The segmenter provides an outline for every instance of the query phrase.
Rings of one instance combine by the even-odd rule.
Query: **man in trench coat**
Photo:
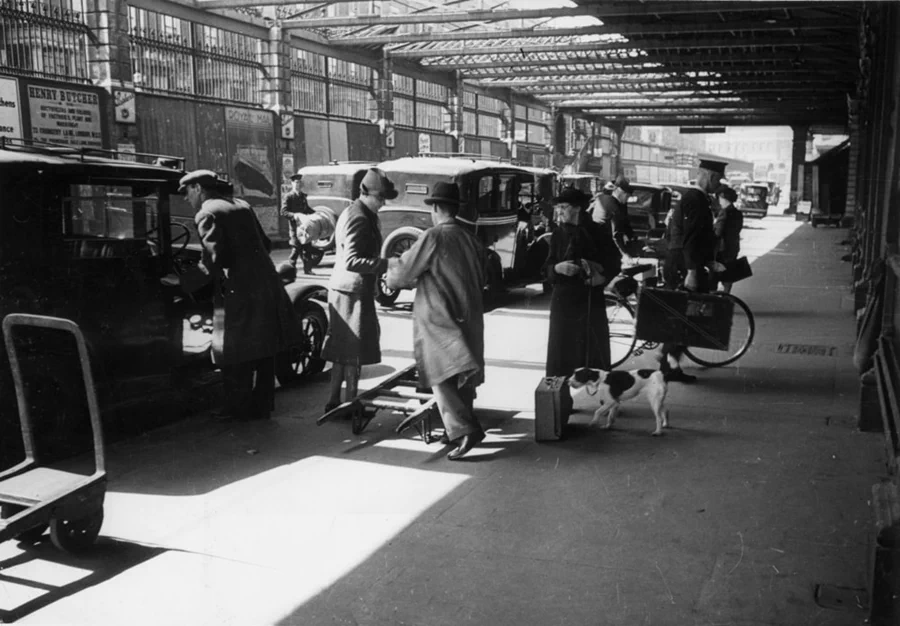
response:
[[[459,209],[459,191],[456,184],[442,182],[435,185],[432,195],[424,200],[432,207],[433,224],[402,257],[389,260],[386,282],[391,289],[416,287],[413,310],[414,350],[420,381],[432,389],[446,429],[445,443],[453,443],[457,446],[447,455],[450,460],[460,459],[485,438],[484,431],[473,411],[475,389],[484,379],[484,326],[482,293],[486,280],[486,253],[484,247],[455,217]]]
[[[213,280],[214,304],[212,347],[213,362],[222,369],[224,389],[223,417],[238,420],[265,419],[269,417],[274,405],[274,354],[300,342],[301,331],[290,301],[269,255],[272,245],[247,202],[226,197],[227,184],[209,170],[197,170],[184,176],[180,181],[179,191],[184,192],[189,203],[196,211],[195,220],[202,247],[201,269]]]

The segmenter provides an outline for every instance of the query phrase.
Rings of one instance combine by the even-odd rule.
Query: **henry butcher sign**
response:
[[[102,147],[101,115],[99,96],[96,92],[28,84],[27,89],[31,121],[32,139],[42,141],[71,145],[95,147]]]
[[[20,104],[17,81],[14,79],[0,78],[0,137],[7,137],[21,139],[22,135]]]

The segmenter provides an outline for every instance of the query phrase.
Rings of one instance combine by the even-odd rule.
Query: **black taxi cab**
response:
[[[423,156],[400,158],[383,162],[378,165],[393,182],[398,192],[398,197],[387,202],[379,211],[383,240],[382,257],[398,256],[410,248],[424,231],[432,226],[431,209],[424,201],[438,182],[451,182],[459,187],[461,204],[457,219],[470,227],[488,249],[488,290],[494,290],[538,274],[546,256],[542,257],[536,247],[532,252],[532,240],[521,218],[520,194],[524,186],[534,184],[534,173],[524,168],[505,163],[480,158]],[[396,301],[400,291],[390,289],[381,281],[376,299],[383,305],[390,306]]]
[[[768,210],[768,198],[769,188],[766,182],[748,182],[741,185],[738,196],[738,201],[737,206],[745,216],[749,216],[762,218],[766,217]]]
[[[354,162],[349,161],[318,165],[309,165],[300,168],[296,173],[302,175],[301,190],[306,193],[310,209],[328,216],[333,226],[342,211],[359,196],[360,183],[368,169],[375,166],[375,162]],[[310,243],[315,251],[309,259],[310,265],[315,266],[320,262],[324,254],[334,249],[334,234],[333,229],[327,235]]]
[[[173,419],[189,405],[195,388],[214,385],[216,377],[210,361],[212,302],[212,286],[188,279],[198,275],[199,256],[188,228],[172,220],[171,208],[184,162],[169,168],[135,160],[156,155],[128,155],[125,161],[115,152],[0,139],[0,319],[10,313],[29,313],[67,318],[79,324],[89,344],[107,434],[133,434]],[[90,434],[89,420],[77,414],[80,370],[66,367],[51,343],[41,350],[44,364],[31,372],[37,396],[50,402],[36,422],[63,452],[78,448],[79,439],[68,431]],[[285,286],[305,333],[305,344],[279,358],[279,378],[285,383],[322,371],[319,355],[328,320],[320,303],[322,287],[295,283]],[[6,354],[0,360],[0,462],[5,462],[11,452],[3,447],[17,439],[18,417]]]

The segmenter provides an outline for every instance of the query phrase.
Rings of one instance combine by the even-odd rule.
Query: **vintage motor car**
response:
[[[398,190],[398,198],[389,201],[378,211],[384,238],[382,256],[389,257],[398,256],[410,248],[424,231],[432,225],[431,208],[423,202],[438,182],[452,182],[459,186],[461,204],[458,219],[469,226],[488,249],[488,291],[538,276],[547,254],[546,242],[538,246],[521,217],[519,199],[523,185],[534,184],[534,173],[523,168],[504,163],[476,158],[423,156],[402,158],[383,162],[378,165],[392,181]],[[379,304],[390,306],[396,301],[400,291],[390,289],[380,280],[377,297]]]
[[[558,183],[560,189],[569,186],[574,187],[591,196],[601,191],[605,180],[595,174],[584,172],[578,172],[576,173],[566,174],[560,175]]]
[[[659,258],[665,255],[666,246],[664,238],[665,228],[665,218],[671,207],[672,191],[665,186],[639,182],[631,182],[632,192],[629,196],[627,203],[627,207],[630,224],[639,240],[628,252],[633,256],[641,256]]]
[[[335,162],[325,165],[311,165],[300,168],[297,173],[302,175],[301,190],[307,194],[309,206],[315,211],[328,216],[333,226],[341,212],[354,200],[359,196],[359,185],[367,170],[375,166],[375,162]],[[311,241],[312,250],[307,252],[309,266],[314,267],[320,263],[325,253],[334,250],[334,234],[333,229],[323,238]]]
[[[760,182],[758,183],[743,183],[739,191],[738,208],[742,211],[745,216],[750,216],[762,218],[766,217],[768,208],[767,195],[768,197],[768,184]]]
[[[134,434],[174,419],[196,405],[198,393],[214,388],[219,379],[211,364],[212,286],[191,278],[203,275],[197,268],[200,257],[187,227],[171,219],[170,209],[182,172],[183,161],[173,168],[119,159],[114,151],[46,145],[0,138],[0,318],[12,312],[48,315],[70,319],[80,326],[91,350],[105,430],[110,437]],[[61,361],[50,357],[32,382],[39,396],[50,403],[36,418],[37,428],[53,440],[49,445],[64,456],[90,445],[89,420],[78,413],[79,370],[65,367]],[[327,324],[324,287],[296,282],[285,286],[306,334],[304,344],[278,357],[278,377],[283,385],[322,371],[324,365],[319,356]],[[18,417],[6,353],[0,360],[0,462],[9,461],[8,442],[17,442]],[[44,351],[52,356],[55,347],[49,344]]]

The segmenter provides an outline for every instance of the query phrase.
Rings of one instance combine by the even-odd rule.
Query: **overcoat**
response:
[[[380,257],[382,238],[378,216],[357,199],[340,214],[335,229],[335,264],[329,283],[329,308],[331,315],[330,326],[323,345],[322,358],[332,362],[353,365],[366,365],[380,362],[380,327],[375,306],[376,281],[387,265],[386,260]]]
[[[577,367],[589,367],[608,370],[610,363],[609,326],[606,312],[603,286],[586,286],[584,275],[568,276],[556,273],[554,266],[559,262],[589,260],[604,266],[604,276],[609,280],[619,272],[618,258],[607,249],[615,247],[610,236],[604,240],[595,236],[588,227],[562,223],[553,233],[545,270],[548,281],[553,285],[551,301],[546,369],[546,376],[570,376]]]
[[[270,357],[302,340],[301,330],[289,298],[269,256],[271,245],[251,207],[245,201],[214,198],[205,200],[194,218],[202,246],[201,268],[212,277],[214,292],[214,305],[212,349],[215,364],[228,365]]]
[[[390,261],[386,278],[390,288],[416,288],[413,310],[414,353],[420,378],[424,385],[431,386],[457,375],[464,375],[468,384],[475,386],[484,381],[484,342],[483,289],[486,282],[486,252],[484,246],[457,221],[453,220],[430,227],[402,257]]]
[[[740,210],[733,204],[729,204],[728,206],[720,210],[714,221],[714,230],[719,242],[719,252],[717,256],[717,260],[724,263],[736,260],[740,252],[740,234],[743,227],[743,216]]]

